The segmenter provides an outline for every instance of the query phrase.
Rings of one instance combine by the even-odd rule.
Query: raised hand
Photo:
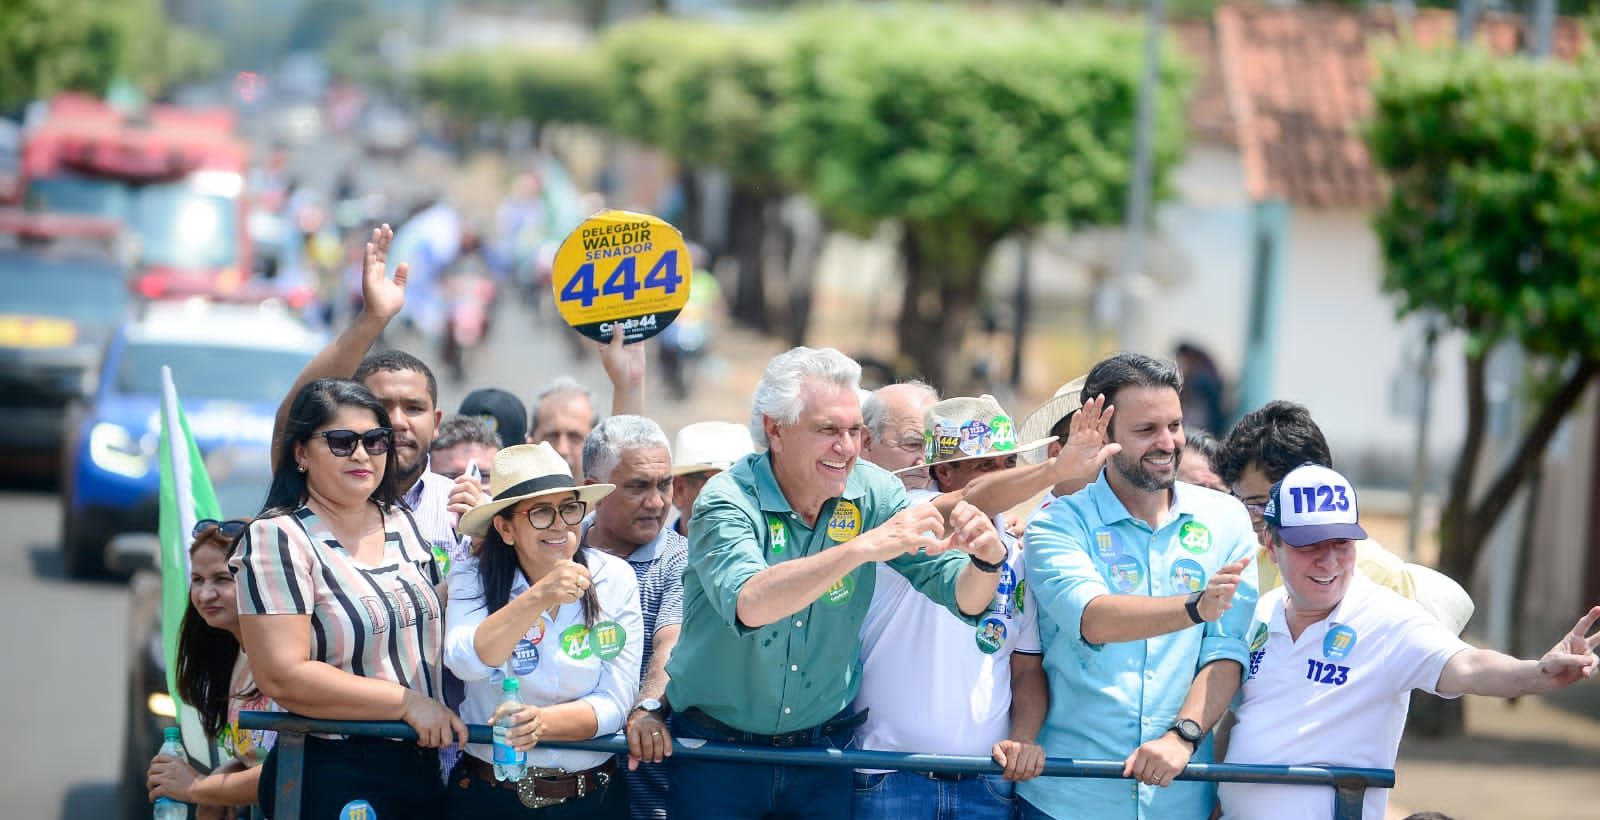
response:
[[[592,583],[591,575],[587,568],[571,560],[564,560],[557,563],[530,587],[527,593],[533,595],[539,600],[552,607],[568,604],[579,600]],[[568,533],[568,539],[575,539],[574,534]]]
[[[611,342],[601,347],[600,358],[605,371],[615,389],[638,388],[644,381],[647,364],[646,352],[643,342],[630,345],[624,343],[625,333],[618,322],[614,322]]]
[[[393,280],[388,277],[387,256],[394,234],[388,223],[374,229],[366,245],[362,284],[363,310],[385,321],[392,319],[403,309],[405,300],[404,292],[409,273],[408,265],[404,262],[398,263]]]
[[[1107,461],[1122,450],[1121,444],[1107,442],[1107,433],[1115,408],[1108,404],[1105,395],[1098,395],[1086,402],[1075,415],[1070,425],[1068,440],[1056,457],[1056,484],[1075,479],[1085,485],[1094,481]]]
[[[1600,662],[1595,653],[1600,644],[1600,630],[1591,635],[1589,631],[1600,618],[1600,605],[1591,608],[1559,642],[1539,660],[1539,673],[1554,688],[1561,688],[1594,676]]]
[[[1231,608],[1238,586],[1242,579],[1242,574],[1251,561],[1251,557],[1245,557],[1223,567],[1208,580],[1206,589],[1197,606],[1202,619],[1207,622],[1217,621]]]

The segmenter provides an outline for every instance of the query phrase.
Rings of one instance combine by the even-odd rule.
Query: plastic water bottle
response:
[[[515,749],[506,736],[511,726],[513,711],[508,709],[505,714],[493,726],[493,761],[495,778],[500,781],[517,781],[522,779],[526,771],[526,752]],[[519,690],[519,681],[515,676],[504,677],[500,705],[511,704],[522,705]]]
[[[171,798],[162,796],[154,801],[154,820],[186,820],[188,816],[188,805]],[[175,727],[164,728],[164,741],[158,754],[179,761],[186,761],[186,755],[182,745],[180,728]]]

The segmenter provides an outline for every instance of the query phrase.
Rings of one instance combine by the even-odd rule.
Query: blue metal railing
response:
[[[875,751],[846,751],[812,748],[773,748],[674,739],[673,757],[731,762],[878,769],[925,772],[1000,774],[1002,769],[989,758]],[[238,716],[241,729],[277,731],[277,776],[274,820],[299,820],[305,737],[312,733],[416,740],[417,732],[404,722],[320,720],[279,712],[244,711]],[[1334,820],[1361,820],[1364,795],[1367,788],[1392,788],[1395,780],[1394,770],[1344,767],[1251,765],[1191,762],[1176,779],[1180,780],[1331,787],[1334,791]],[[1123,780],[1123,761],[1048,758],[1042,776]],[[627,752],[626,740],[620,735],[586,741],[540,741],[542,747],[618,753]],[[470,743],[492,744],[490,726],[474,724],[468,726]]]

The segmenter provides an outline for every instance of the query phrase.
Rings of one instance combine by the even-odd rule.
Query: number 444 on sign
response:
[[[604,296],[617,296],[626,301],[632,301],[640,290],[660,289],[666,296],[674,294],[683,280],[677,269],[678,250],[665,251],[645,275],[641,284],[638,279],[637,257],[627,256],[621,258],[600,286],[596,288],[597,271],[595,262],[587,262],[580,266],[560,292],[561,301],[579,301],[582,307],[591,307],[598,298]]]

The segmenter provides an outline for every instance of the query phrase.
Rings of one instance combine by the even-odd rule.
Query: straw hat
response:
[[[977,397],[960,397],[942,400],[930,406],[924,413],[924,432],[926,463],[898,470],[896,474],[940,464],[1017,454],[1045,447],[1054,439],[1047,437],[1018,445],[1013,424],[1009,416],[993,396],[987,394]]]
[[[696,472],[728,469],[735,462],[754,451],[754,443],[749,428],[745,425],[719,421],[706,421],[686,425],[677,433],[672,451],[673,457],[672,475],[677,476]]]
[[[606,496],[616,487],[612,484],[577,485],[572,477],[570,466],[548,443],[516,445],[499,450],[494,459],[491,477],[491,500],[475,507],[463,514],[457,530],[468,535],[481,536],[487,533],[490,522],[496,514],[524,500],[545,496],[576,493],[580,500],[592,503]]]
[[[1088,375],[1085,375],[1066,383],[1056,390],[1052,398],[1028,415],[1018,430],[1023,439],[1049,438],[1051,430],[1062,418],[1082,408],[1082,392]]]

